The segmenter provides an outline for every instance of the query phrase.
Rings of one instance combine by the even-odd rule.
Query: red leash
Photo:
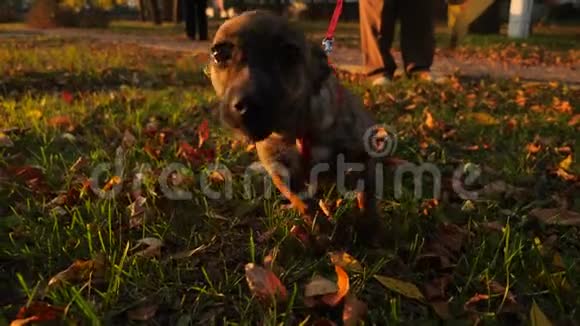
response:
[[[328,55],[332,50],[332,44],[334,40],[334,36],[335,30],[337,26],[339,18],[342,12],[343,0],[337,0],[337,2],[330,22],[327,31],[325,39],[323,41],[324,48]]]
[[[333,15],[329,24],[326,35],[322,42],[322,44],[327,55],[333,50],[334,35],[338,22],[339,18],[342,12],[343,0],[337,0]],[[310,161],[312,156],[311,149],[311,142],[309,137],[299,137],[297,140],[297,146],[303,160],[307,165]],[[337,92],[337,97],[339,102],[342,101],[342,90],[339,85]],[[333,69],[336,74],[336,70],[330,61],[330,58],[328,58],[328,63]]]

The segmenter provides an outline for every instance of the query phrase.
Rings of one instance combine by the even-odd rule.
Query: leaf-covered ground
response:
[[[353,76],[341,75],[350,88],[364,98],[368,108],[398,131],[398,146],[391,172],[407,163],[432,163],[442,172],[441,197],[433,201],[432,176],[425,175],[422,199],[413,197],[412,176],[405,177],[402,195],[395,197],[392,178],[388,180],[381,210],[391,235],[389,247],[370,250],[356,241],[320,254],[303,241],[299,218],[278,195],[264,199],[256,182],[256,196],[245,200],[242,174],[256,158],[252,148],[236,142],[215,118],[215,98],[203,71],[204,59],[129,46],[52,38],[16,39],[0,43],[0,296],[1,322],[62,319],[82,325],[92,322],[123,325],[144,320],[156,325],[223,324],[339,324],[354,325],[358,319],[370,324],[437,322],[441,319],[467,325],[479,320],[489,323],[569,322],[578,320],[580,193],[579,164],[580,94],[577,88],[555,82],[537,83],[514,80],[478,80],[454,77],[442,84],[398,81],[383,89],[369,90]],[[210,180],[211,188],[223,191],[224,175],[207,168],[218,161],[233,173],[233,197],[214,200],[205,196],[199,180]],[[353,201],[330,194],[320,207],[335,221],[355,215]],[[169,200],[162,187],[189,189],[191,199]],[[458,185],[479,196],[467,200],[457,195]],[[160,178],[170,164],[181,166]],[[277,293],[277,304],[270,303],[268,295]],[[452,178],[455,172],[468,178]]]

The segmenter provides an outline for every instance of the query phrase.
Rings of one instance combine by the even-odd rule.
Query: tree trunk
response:
[[[173,20],[173,0],[162,0],[163,9],[162,12],[163,21],[170,22]]]

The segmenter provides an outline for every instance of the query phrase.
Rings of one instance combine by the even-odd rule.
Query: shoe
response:
[[[392,82],[391,79],[386,76],[382,75],[382,76],[377,77],[372,80],[372,86],[377,87],[385,86],[391,83]]]

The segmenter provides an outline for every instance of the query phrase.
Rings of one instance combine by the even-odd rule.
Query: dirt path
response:
[[[558,81],[571,84],[580,84],[580,63],[571,68],[558,66],[524,66],[489,60],[459,59],[438,51],[436,55],[432,69],[435,77],[446,76],[456,73],[463,76],[474,77],[510,78],[517,77],[527,80],[538,81]],[[22,30],[6,32],[0,32],[0,38],[37,35],[43,35],[67,38],[88,38],[104,42],[136,44],[143,47],[161,50],[187,52],[207,51],[209,42],[193,42],[184,37],[174,36],[142,36],[101,31],[76,29],[53,29],[42,31]],[[337,46],[331,56],[331,60],[340,67],[355,72],[360,72],[362,68],[361,52],[355,48]],[[401,65],[401,57],[400,52],[394,51],[395,60]]]

